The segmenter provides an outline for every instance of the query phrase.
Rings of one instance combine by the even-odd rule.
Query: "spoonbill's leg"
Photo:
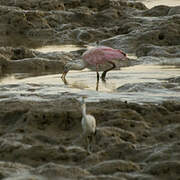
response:
[[[97,80],[96,85],[96,91],[98,91],[99,87],[99,80]]]
[[[100,65],[96,64],[96,68],[97,78],[96,87],[96,91],[98,91],[99,85],[99,76],[100,78],[99,74],[98,69],[99,71],[99,66]]]
[[[99,71],[98,73],[99,67],[97,63],[96,65],[96,69],[97,77],[97,81],[99,81]]]
[[[102,73],[101,79],[104,81],[105,81],[105,77],[107,72],[115,68],[116,66],[113,62],[109,61],[107,62],[111,64],[114,65],[110,68],[106,70]]]

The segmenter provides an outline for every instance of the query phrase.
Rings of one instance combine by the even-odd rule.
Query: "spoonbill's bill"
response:
[[[105,81],[105,77],[107,72],[115,68],[116,66],[113,60],[123,60],[127,59],[127,58],[126,54],[122,51],[118,49],[114,49],[109,47],[102,46],[98,46],[90,49],[83,53],[82,58],[82,60],[75,60],[74,62],[70,62],[65,65],[64,70],[61,77],[64,82],[66,82],[66,80],[65,78],[69,70],[81,70],[85,68],[88,68],[88,66],[94,66],[96,67],[97,77],[97,81],[99,81],[99,65],[108,63],[112,66],[111,67],[105,70],[102,74],[101,78],[104,82]]]

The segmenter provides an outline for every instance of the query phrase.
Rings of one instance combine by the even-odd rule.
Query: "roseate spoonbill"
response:
[[[65,65],[64,70],[61,77],[64,82],[66,82],[66,80],[65,78],[69,70],[81,70],[89,66],[94,66],[96,67],[97,77],[97,81],[99,81],[99,65],[107,63],[111,64],[112,66],[104,71],[102,74],[101,78],[104,82],[105,81],[105,77],[107,72],[115,68],[116,66],[114,62],[111,60],[118,60],[118,59],[122,60],[127,58],[125,53],[118,49],[114,49],[109,47],[101,46],[97,46],[99,47],[92,48],[83,53],[82,58],[82,60],[75,60],[74,62],[70,62]]]
[[[88,152],[90,152],[90,144],[94,138],[94,136],[96,132],[96,121],[95,117],[89,114],[86,114],[86,106],[85,99],[83,96],[82,99],[80,99],[82,114],[82,118],[81,123],[83,131],[83,137],[85,138]]]

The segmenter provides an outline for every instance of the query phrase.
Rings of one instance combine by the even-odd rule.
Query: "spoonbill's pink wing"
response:
[[[120,50],[107,47],[95,47],[97,48],[93,48],[85,52],[82,56],[83,59],[88,62],[88,63],[93,65],[107,63],[105,62],[118,59],[122,59],[127,56],[126,55],[126,54]]]

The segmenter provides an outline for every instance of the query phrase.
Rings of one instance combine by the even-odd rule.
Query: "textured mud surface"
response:
[[[0,106],[0,128],[1,132],[0,143],[0,160],[1,178],[12,177],[11,179],[25,179],[29,178],[40,179],[57,179],[61,178],[78,179],[171,179],[178,179],[179,177],[180,137],[179,125],[180,115],[180,103],[166,102],[160,105],[154,105],[150,104],[144,105],[140,105],[133,103],[126,103],[118,101],[103,101],[87,103],[87,110],[96,117],[97,123],[97,131],[94,142],[92,145],[92,154],[87,152],[81,133],[82,132],[80,123],[81,119],[81,113],[76,98],[67,94],[67,96],[62,95],[45,102],[41,101],[26,101],[21,98],[11,101],[1,101]]]

